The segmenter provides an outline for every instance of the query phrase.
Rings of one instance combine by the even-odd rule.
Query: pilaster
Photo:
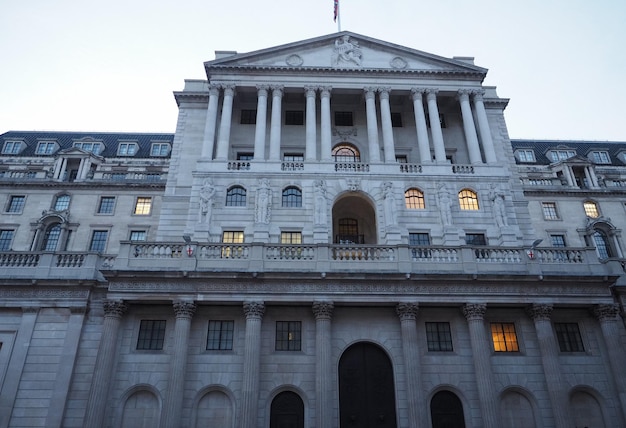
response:
[[[333,404],[332,400],[334,388],[331,352],[331,322],[334,306],[332,302],[326,301],[315,301],[312,307],[316,322],[316,393],[317,403],[316,410],[317,428],[331,428],[333,425]]]
[[[261,335],[261,326],[262,320],[265,310],[264,302],[254,301],[244,303],[243,308],[246,319],[246,324],[244,354],[244,361],[242,385],[242,396],[240,421],[238,426],[245,427],[257,427],[259,385],[260,359]]]

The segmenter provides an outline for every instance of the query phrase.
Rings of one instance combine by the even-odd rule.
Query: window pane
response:
[[[285,112],[285,125],[303,125],[304,123],[304,111],[289,111],[289,110]]]
[[[209,321],[207,341],[207,350],[233,350],[233,343],[234,321]]]
[[[424,209],[425,205],[424,196],[422,192],[417,189],[408,189],[405,193],[405,200],[406,208],[411,209]]]
[[[430,245],[429,233],[409,233],[409,245],[412,246],[426,246]]]
[[[244,231],[224,231],[222,237],[222,243],[227,244],[240,244],[244,242]],[[243,256],[243,247],[239,246],[224,246],[221,251],[221,258],[235,258]]]
[[[302,236],[301,232],[281,232],[281,244],[301,244],[302,242]]]
[[[227,191],[226,202],[226,206],[246,206],[246,190],[240,186],[236,186],[231,188]]]
[[[599,212],[598,207],[596,203],[591,201],[587,201],[582,205],[584,205],[584,209],[585,213],[588,217],[595,218],[599,217]]]
[[[353,119],[352,112],[346,112],[336,111],[334,117],[335,115],[335,126],[353,126]]]
[[[63,195],[58,197],[57,197],[54,208],[54,210],[58,211],[62,211],[67,209],[69,208],[70,200],[71,199],[69,195]]]
[[[479,208],[477,194],[470,190],[465,189],[459,192],[459,202],[461,210],[478,210]]]
[[[149,215],[151,210],[151,197],[138,197],[136,203],[134,211],[135,216],[136,215]]]
[[[0,251],[7,251],[11,249],[11,246],[14,234],[14,230],[0,230]]]
[[[146,231],[131,231],[129,239],[131,240],[129,241],[145,241],[146,239]]]
[[[561,352],[583,352],[584,350],[578,324],[576,323],[555,323],[555,329],[559,345]]]
[[[472,233],[467,233],[466,236],[466,244],[469,245],[479,246],[483,246],[487,245],[486,239],[484,234]]]
[[[106,245],[108,235],[108,231],[104,230],[97,230],[93,232],[91,243],[90,246],[90,251],[99,252],[104,252]]]
[[[544,219],[549,220],[557,220],[559,219],[556,207],[556,203],[550,202],[544,202],[543,204],[542,202],[542,207],[544,218]]]
[[[513,323],[492,323],[491,328],[492,338],[495,352],[518,352],[519,348],[514,325]]]
[[[551,240],[553,248],[554,247],[566,247],[564,235],[551,235]]]
[[[428,351],[453,351],[451,336],[450,326],[448,322],[427,322],[426,325]]]
[[[58,243],[60,238],[61,230],[61,225],[57,223],[51,225],[46,229],[42,243],[42,251],[56,251]]]
[[[8,207],[7,212],[12,213],[21,213],[23,209],[25,202],[25,196],[11,196],[10,202]]]
[[[335,162],[360,162],[360,154],[357,148],[351,145],[347,144],[344,144],[337,146],[333,149],[332,154]]]
[[[141,320],[138,338],[137,347],[138,350],[162,350],[164,341],[166,322],[165,320]]]
[[[248,109],[241,110],[240,124],[256,124],[256,118],[257,112],[256,110]]]
[[[282,198],[282,207],[302,207],[302,193],[298,188],[294,187],[288,187],[283,191]]]
[[[100,201],[98,209],[98,213],[101,214],[108,214],[113,213],[113,211],[115,204],[115,197],[104,196],[100,198]]]
[[[611,248],[608,241],[608,237],[606,235],[603,231],[598,230],[593,234],[593,238],[596,248],[596,249],[600,258],[605,259],[613,256],[612,255]]]
[[[301,322],[297,321],[278,321],[276,324],[276,340],[275,349],[279,351],[301,351]]]

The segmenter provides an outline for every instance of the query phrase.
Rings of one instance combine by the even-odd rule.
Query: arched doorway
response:
[[[364,197],[350,194],[338,199],[334,205],[332,210],[333,224],[333,242],[337,244],[377,244],[376,217],[375,211],[371,203]]]
[[[270,428],[304,428],[304,405],[302,400],[298,394],[289,391],[285,391],[278,394],[272,401],[270,413]]]
[[[396,428],[395,396],[392,364],[385,352],[379,347],[370,343],[360,342],[349,347],[343,354],[339,362],[339,388],[340,428]]]
[[[433,396],[430,406],[432,423],[432,428],[465,428],[464,416],[462,404],[459,398],[452,391],[440,391]]]

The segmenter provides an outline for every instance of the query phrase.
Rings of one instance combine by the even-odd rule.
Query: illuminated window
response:
[[[234,186],[227,190],[226,201],[226,206],[246,206],[246,191],[243,187],[239,186]]]
[[[222,244],[242,244],[244,241],[244,231],[224,231],[222,237]],[[243,247],[239,246],[229,245],[222,246],[221,255],[222,258],[240,258],[243,253]]]
[[[426,330],[428,351],[453,351],[452,343],[450,325],[448,322],[425,322]]]
[[[476,193],[468,189],[464,189],[459,192],[458,196],[459,198],[459,202],[461,210],[479,210],[478,198]]]
[[[21,213],[24,207],[25,203],[25,199],[26,197],[22,195],[15,195],[11,196],[9,204],[7,208],[6,212],[11,213]]]
[[[495,352],[519,352],[519,347],[514,323],[491,323],[491,333]]]
[[[557,211],[557,207],[555,202],[542,202],[542,207],[543,215],[545,220],[559,220],[559,216]]]
[[[302,233],[300,232],[281,232],[281,244],[301,244],[302,242]]]
[[[348,144],[340,144],[333,149],[332,154],[335,162],[360,162],[360,154],[358,150],[355,146]]]
[[[419,189],[412,188],[405,191],[405,200],[406,208],[411,209],[424,209],[425,205],[424,194]]]
[[[135,206],[133,213],[133,214],[138,215],[150,215],[151,211],[151,207],[152,199],[151,197],[138,197],[136,201]]]
[[[108,232],[107,230],[94,230],[92,236],[90,244],[90,251],[97,252],[104,252],[106,247]]]
[[[581,337],[578,324],[576,323],[555,323],[555,329],[559,345],[561,352],[584,352],[584,348]]]
[[[600,215],[599,211],[598,206],[595,202],[589,201],[585,201],[583,204],[585,213],[588,217],[593,218],[598,218]]]
[[[141,320],[136,350],[163,350],[166,325],[166,320]]]
[[[112,214],[114,211],[115,204],[116,198],[113,196],[102,196],[100,199],[97,213],[100,214]]]
[[[60,211],[67,210],[69,207],[70,202],[71,198],[70,195],[61,195],[56,198],[56,200],[53,209],[56,211]]]
[[[291,186],[284,189],[282,193],[282,207],[302,207],[302,193],[297,187]]]
[[[276,334],[275,349],[278,351],[301,351],[301,321],[276,321]]]
[[[208,328],[207,344],[206,349],[209,350],[233,350],[234,321],[210,320]]]

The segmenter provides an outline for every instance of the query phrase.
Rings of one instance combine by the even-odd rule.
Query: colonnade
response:
[[[396,163],[396,156],[390,103],[391,87],[363,87],[364,93],[369,159],[369,163]],[[303,86],[305,101],[305,161],[331,161],[332,139],[331,100],[332,87]],[[282,121],[282,100],[284,93],[284,85],[257,85],[257,106],[253,156],[255,160],[280,161]],[[236,85],[224,85],[210,84],[209,97],[202,149],[202,159],[228,160],[228,156],[234,100],[236,93]],[[485,163],[490,164],[496,163],[496,155],[483,99],[484,90],[461,89],[457,93],[470,163],[477,164]],[[421,164],[432,164],[431,145],[433,150],[435,163],[446,163],[446,153],[437,100],[438,88],[410,88],[416,124],[416,137]],[[318,146],[316,105],[318,94],[320,102],[319,152]],[[269,153],[265,152],[267,129],[268,105],[271,98],[269,116]],[[385,158],[380,157],[379,127],[378,119],[379,115],[381,120],[382,146]],[[428,111],[428,125],[424,106],[424,96]],[[222,104],[218,125],[218,113],[220,99]],[[216,129],[220,130],[216,142]],[[377,112],[377,100],[381,111]]]
[[[97,428],[104,426],[111,380],[115,378],[114,365],[120,324],[127,305],[121,301],[106,301],[102,335],[93,375],[84,422],[85,426]],[[481,415],[484,428],[496,428],[500,427],[496,383],[490,361],[491,349],[484,318],[487,308],[485,303],[466,303],[461,308],[468,324]],[[332,318],[334,307],[333,301],[313,301],[312,306],[316,327],[315,346],[316,354],[315,411],[317,428],[329,428],[334,426],[335,372],[332,355]],[[527,313],[534,322],[555,428],[570,427],[566,386],[560,369],[558,345],[550,321],[552,304],[533,304],[527,308]],[[427,406],[423,397],[417,322],[419,307],[418,302],[401,302],[395,305],[400,324],[406,393],[409,427],[428,426]],[[249,301],[242,304],[246,321],[245,341],[239,426],[253,427],[257,425],[260,376],[261,346],[261,327],[266,305],[261,301]],[[164,427],[172,428],[180,426],[183,404],[184,381],[191,321],[196,309],[195,301],[173,301],[176,322],[174,327],[175,339],[169,370],[168,386],[165,391],[162,418]],[[618,417],[626,421],[626,393],[625,358],[618,346],[610,346],[619,335],[617,324],[619,309],[615,304],[600,304],[593,307],[592,312],[599,321],[610,364],[608,376],[613,378],[611,387],[619,398],[622,412]]]

